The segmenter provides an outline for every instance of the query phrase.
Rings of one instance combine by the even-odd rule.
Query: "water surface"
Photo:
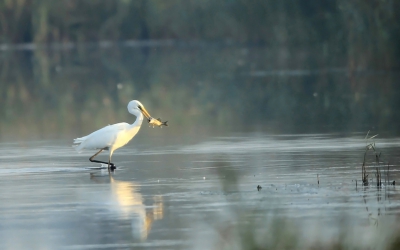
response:
[[[372,154],[367,158],[370,186],[361,187],[361,168],[366,142],[360,133],[344,137],[332,134],[284,135],[271,136],[266,134],[242,133],[224,137],[205,137],[197,142],[168,144],[169,140],[159,141],[157,136],[139,137],[125,147],[116,151],[113,158],[118,168],[110,177],[106,169],[94,169],[101,165],[90,163],[88,159],[93,152],[76,153],[68,141],[35,141],[0,144],[1,175],[0,190],[0,249],[127,249],[131,248],[164,249],[216,249],[235,242],[240,245],[238,238],[230,238],[237,231],[250,228],[257,234],[271,232],[271,218],[280,218],[285,222],[289,221],[305,242],[328,241],[342,230],[349,227],[364,233],[358,244],[371,244],[373,237],[387,231],[391,226],[400,212],[399,192],[397,187],[386,184],[380,188],[376,187],[374,158]],[[378,150],[382,152],[381,163],[382,172],[390,164],[389,180],[399,180],[398,163],[400,159],[400,138],[382,138],[375,141]],[[258,184],[263,188],[258,191]],[[99,158],[106,159],[105,154]]]

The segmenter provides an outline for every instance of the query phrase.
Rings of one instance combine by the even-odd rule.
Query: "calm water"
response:
[[[177,143],[173,138],[161,140],[156,136],[139,137],[114,154],[113,160],[119,168],[110,177],[105,169],[93,169],[100,166],[87,161],[92,152],[76,153],[70,145],[71,141],[36,141],[0,144],[1,175],[0,190],[0,249],[216,249],[234,249],[244,243],[240,232],[252,232],[257,240],[273,233],[272,228],[280,227],[293,232],[301,238],[300,245],[316,241],[328,242],[345,229],[350,231],[349,235],[358,235],[351,241],[357,245],[383,245],[374,235],[388,235],[400,213],[400,190],[395,186],[376,187],[374,158],[370,154],[368,160],[371,187],[360,187],[361,165],[366,142],[362,133],[344,137],[328,134],[292,135],[275,135],[243,133],[224,137],[208,137]],[[399,181],[400,138],[376,139],[376,146],[382,153],[381,161],[391,163],[389,179]],[[257,185],[261,186],[262,190],[257,191]]]

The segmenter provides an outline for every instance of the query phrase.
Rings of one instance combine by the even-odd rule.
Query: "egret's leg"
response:
[[[111,163],[111,159],[113,151],[111,150],[110,149],[109,160],[109,165],[108,166],[109,170],[113,171],[117,168],[114,166],[115,165]]]
[[[92,159],[104,150],[105,149],[100,149],[98,152],[91,157],[90,158],[89,160],[92,162],[97,162]]]
[[[109,175],[112,171],[113,173],[116,168],[114,165],[110,165],[113,163],[110,163],[110,158],[108,164],[108,169]]]
[[[105,149],[100,149],[98,152],[88,159],[92,162],[101,163],[108,164],[109,169],[111,165],[111,169],[115,169],[116,167],[115,168],[114,163],[111,163],[109,158],[109,162],[107,162],[95,160],[93,158],[102,152]]]

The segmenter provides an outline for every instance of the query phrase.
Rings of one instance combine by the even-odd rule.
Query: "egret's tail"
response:
[[[81,152],[83,149],[84,143],[87,137],[86,136],[84,137],[74,139],[73,146],[78,152]]]

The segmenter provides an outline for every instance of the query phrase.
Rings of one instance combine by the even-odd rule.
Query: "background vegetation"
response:
[[[106,40],[118,41],[136,39],[144,40],[151,39],[205,40],[220,41],[231,41],[244,44],[261,45],[280,48],[313,47],[320,47],[324,53],[333,52],[337,55],[332,60],[337,60],[346,55],[351,70],[372,67],[383,69],[392,69],[398,66],[400,35],[399,23],[400,15],[400,2],[391,0],[364,1],[360,0],[307,1],[241,0],[204,1],[192,0],[185,1],[173,0],[169,1],[153,0],[117,0],[113,1],[91,0],[62,0],[58,1],[46,0],[5,0],[0,3],[0,40],[4,43],[47,43],[90,42]]]
[[[293,132],[390,130],[397,133],[400,118],[398,77],[400,49],[400,2],[391,0],[363,1],[359,0],[311,1],[246,1],[242,0],[202,1],[121,0],[117,1],[88,0],[5,0],[0,2],[0,123],[0,138],[20,136],[46,137],[52,134],[69,137],[76,133],[85,133],[103,125],[127,119],[125,104],[132,99],[139,99],[147,105],[152,114],[174,122],[177,131],[201,127],[266,130]]]

